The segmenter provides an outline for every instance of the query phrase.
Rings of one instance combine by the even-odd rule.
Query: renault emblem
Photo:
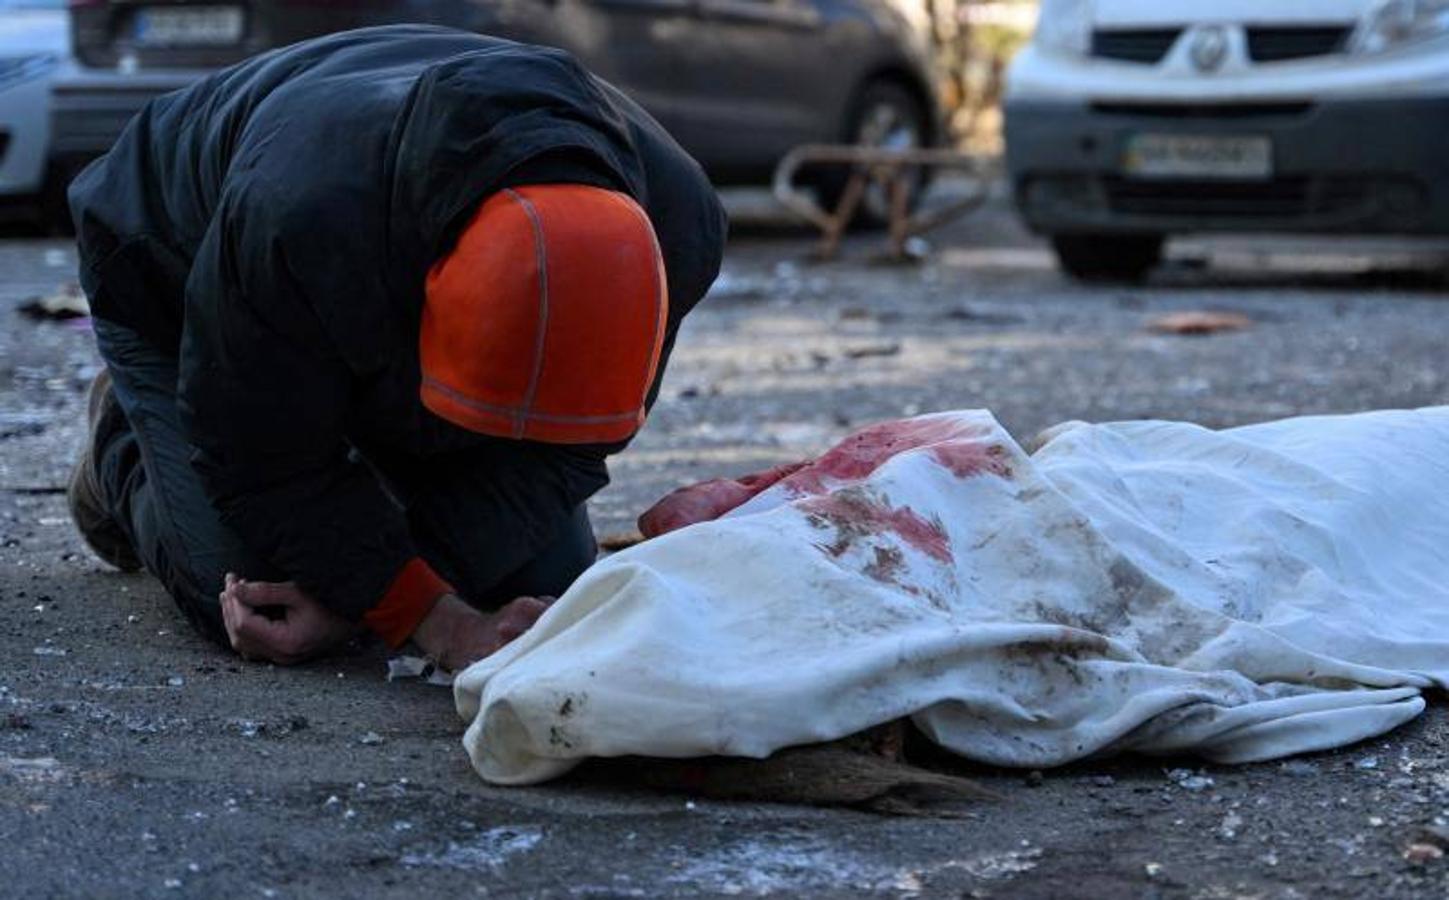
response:
[[[1228,42],[1225,30],[1219,26],[1209,26],[1196,30],[1190,46],[1190,58],[1198,70],[1205,72],[1213,71],[1219,68],[1227,56]]]

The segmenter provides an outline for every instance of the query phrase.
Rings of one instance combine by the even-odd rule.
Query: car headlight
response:
[[[48,71],[57,64],[58,60],[54,54],[43,53],[6,57],[0,57],[0,88],[35,77]]]
[[[1389,0],[1373,10],[1360,27],[1354,46],[1357,51],[1367,53],[1380,52],[1422,39],[1449,34],[1449,0]]]
[[[1090,45],[1091,0],[1043,0],[1040,6],[1034,41],[1040,48],[1064,53],[1081,54],[1088,52]]]

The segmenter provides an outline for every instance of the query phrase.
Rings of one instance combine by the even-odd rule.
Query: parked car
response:
[[[1007,161],[1017,205],[1029,227],[1051,239],[1063,269],[1081,278],[1137,278],[1159,261],[1166,236],[1200,232],[1321,232],[1442,235],[1449,232],[1449,0],[1216,0],[1212,4],[1177,0],[1043,0],[1036,36],[1010,67],[1005,106]]]
[[[324,3],[280,0],[72,0],[75,52],[85,68],[56,87],[56,147],[72,167],[106,150],[132,114],[151,96],[184,85],[201,73],[267,49],[331,31],[402,21],[427,22],[567,49],[593,71],[622,88],[650,111],[721,184],[763,180],[790,147],[809,141],[858,141],[920,147],[937,141],[939,114],[923,37],[888,0],[338,0]]]
[[[50,171],[50,83],[68,61],[70,39],[63,0],[0,0],[0,212],[5,219],[34,218],[58,198],[59,188]]]

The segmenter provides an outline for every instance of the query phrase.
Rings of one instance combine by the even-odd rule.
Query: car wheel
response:
[[[1162,260],[1165,238],[1161,235],[1073,235],[1054,235],[1051,240],[1061,268],[1072,277],[1082,281],[1095,282],[1134,282],[1140,280]]]
[[[927,146],[931,140],[926,111],[915,95],[898,81],[876,80],[866,84],[852,107],[842,132],[846,144],[895,149],[914,149]],[[873,180],[865,192],[852,223],[856,227],[882,227],[889,221],[890,193],[886,185]],[[816,194],[823,208],[832,212],[838,205],[854,169],[844,166],[835,166],[823,171],[817,182]],[[918,172],[911,182],[909,205],[913,210],[929,182],[925,172]]]

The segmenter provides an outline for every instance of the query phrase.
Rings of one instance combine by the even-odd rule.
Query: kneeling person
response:
[[[70,189],[82,272],[106,369],[91,390],[91,440],[71,482],[72,515],[92,548],[118,568],[150,570],[199,629],[247,655],[289,664],[317,654],[365,625],[396,646],[410,637],[450,668],[481,658],[526,629],[596,556],[584,501],[608,482],[605,457],[624,448],[645,419],[680,323],[718,274],[725,224],[716,196],[698,167],[642,110],[563,53],[439,28],[399,26],[338,34],[266,54],[151,102]]]

